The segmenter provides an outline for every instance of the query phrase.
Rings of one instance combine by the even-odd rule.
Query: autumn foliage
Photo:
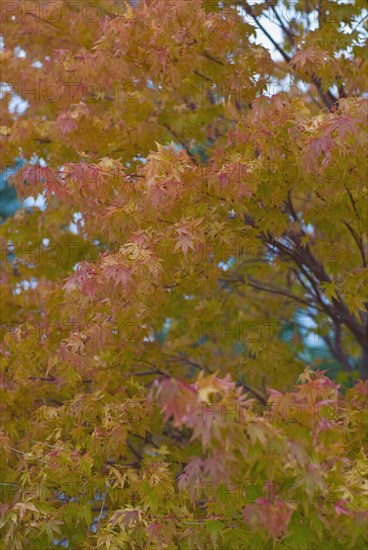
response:
[[[0,514],[1,548],[28,549],[213,549],[363,550],[367,543],[368,310],[367,305],[367,76],[365,3],[319,0],[246,2],[187,0],[118,1],[2,0],[1,170],[20,165],[12,181],[24,206],[1,225]]]

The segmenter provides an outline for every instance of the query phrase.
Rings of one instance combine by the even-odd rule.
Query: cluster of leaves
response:
[[[46,208],[21,209],[1,227],[2,360],[0,374],[1,531],[3,548],[239,548],[363,548],[366,542],[367,450],[365,446],[367,381],[368,355],[367,288],[367,132],[366,69],[361,18],[363,3],[345,4],[323,0],[296,3],[288,25],[278,16],[287,3],[212,2],[197,0],[155,0],[130,4],[114,0],[84,2],[14,0],[2,9],[4,46],[0,53],[5,90],[1,98],[1,170],[20,162],[14,182],[19,199],[42,196]],[[339,364],[339,383],[354,386],[346,392],[318,370],[318,360],[306,371],[300,318],[308,319],[307,335],[323,341]],[[269,12],[280,22],[283,40],[277,43],[262,23]],[[286,76],[294,78],[286,93],[267,94],[269,84]],[[282,58],[274,58],[257,40],[257,30],[264,32]],[[15,96],[28,102],[22,112],[11,107]],[[285,337],[284,327],[292,319],[294,332]],[[319,24],[310,30],[311,15]]]
[[[271,548],[273,539],[283,549],[308,549],[312,547],[364,548],[368,514],[366,510],[368,458],[363,449],[368,420],[364,412],[368,395],[368,383],[361,381],[342,398],[338,386],[321,372],[307,370],[300,378],[302,383],[289,392],[272,391],[266,407],[261,407],[228,377],[199,375],[193,383],[166,377],[156,380],[147,397],[145,388],[130,380],[113,393],[79,394],[61,405],[38,406],[31,412],[27,406],[22,415],[18,410],[7,418],[7,433],[2,432],[2,463],[9,467],[2,480],[2,525],[5,543],[13,547],[48,548],[51,542],[67,540],[71,547],[86,548]],[[28,453],[12,447],[12,434],[17,434],[17,445]]]

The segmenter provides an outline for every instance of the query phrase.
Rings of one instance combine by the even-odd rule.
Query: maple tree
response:
[[[28,202],[1,225],[1,312],[1,548],[210,548],[259,549],[364,548],[367,543],[367,399],[368,395],[367,230],[367,76],[365,3],[318,0],[248,2],[187,0],[120,1],[4,0],[1,4],[2,36],[1,171],[18,166],[13,182],[19,199]],[[323,343],[337,366],[333,380],[318,357],[310,362],[310,346]]]

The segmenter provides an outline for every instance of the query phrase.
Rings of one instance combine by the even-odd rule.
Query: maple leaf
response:
[[[213,452],[212,456],[208,457],[203,464],[203,468],[204,474],[209,476],[211,480],[218,482],[225,481],[228,479],[228,470],[224,462],[224,454],[220,452]]]
[[[88,117],[89,113],[88,107],[85,103],[81,102],[78,104],[74,105],[70,111],[66,112],[60,113],[57,119],[57,125],[63,135],[66,135],[78,127],[79,121],[83,118]]]
[[[188,220],[182,219],[176,226],[175,232],[178,236],[176,239],[176,244],[173,251],[175,251],[181,248],[185,256],[189,248],[193,250],[195,249],[194,242],[202,242],[200,234],[196,234],[193,232],[198,231],[198,227],[202,222],[203,218],[195,220]]]
[[[357,126],[355,120],[349,115],[347,114],[332,118],[328,126],[328,132],[331,134],[337,130],[337,133],[340,139],[343,140],[347,132],[353,134],[357,133]]]
[[[66,282],[64,286],[66,291],[70,291],[78,288],[84,293],[88,295],[90,299],[94,299],[98,286],[96,279],[97,272],[95,270],[88,262],[80,262],[77,266],[75,274],[69,277]]]
[[[312,379],[311,378],[315,373],[309,366],[304,369],[303,373],[299,376],[298,381],[299,382],[303,383],[308,382]]]
[[[335,141],[332,137],[328,136],[322,136],[318,138],[311,140],[305,152],[303,159],[303,163],[306,169],[311,171],[315,169],[317,165],[317,160],[321,154],[323,158],[321,165],[323,167],[327,166],[331,160],[332,156],[332,150],[336,145]]]
[[[112,279],[114,283],[115,287],[116,287],[120,284],[125,291],[133,283],[133,279],[132,274],[130,270],[121,266],[117,261],[116,263],[104,266],[102,272],[106,278],[108,280]]]
[[[157,395],[163,406],[166,420],[170,418],[172,414],[176,425],[181,426],[185,424],[191,425],[193,418],[196,412],[197,406],[196,397],[197,399],[197,392],[190,386],[187,387],[169,378],[165,378],[157,384]]]
[[[251,527],[257,529],[266,529],[271,537],[275,539],[279,538],[286,530],[288,524],[293,513],[293,508],[287,503],[276,497],[275,501],[271,502],[263,498],[257,499],[256,503],[246,506],[243,511],[243,520]]]
[[[185,467],[183,472],[178,476],[178,486],[179,490],[187,490],[192,496],[192,498],[198,497],[201,489],[202,479],[202,474],[203,462],[200,457],[191,457],[188,463]]]
[[[160,523],[156,521],[151,523],[150,523],[147,528],[149,533],[149,543],[154,542],[156,543],[159,550],[161,550],[164,546],[164,536],[166,529],[166,525],[160,524]]]
[[[294,55],[291,62],[295,63],[296,67],[304,68],[308,69],[313,67],[315,65],[321,63],[325,56],[321,50],[313,48],[305,48],[307,49],[301,50]]]
[[[110,524],[113,526],[117,524],[124,528],[128,528],[135,525],[141,521],[141,510],[133,508],[127,508],[125,509],[116,511],[113,516],[110,520]]]

